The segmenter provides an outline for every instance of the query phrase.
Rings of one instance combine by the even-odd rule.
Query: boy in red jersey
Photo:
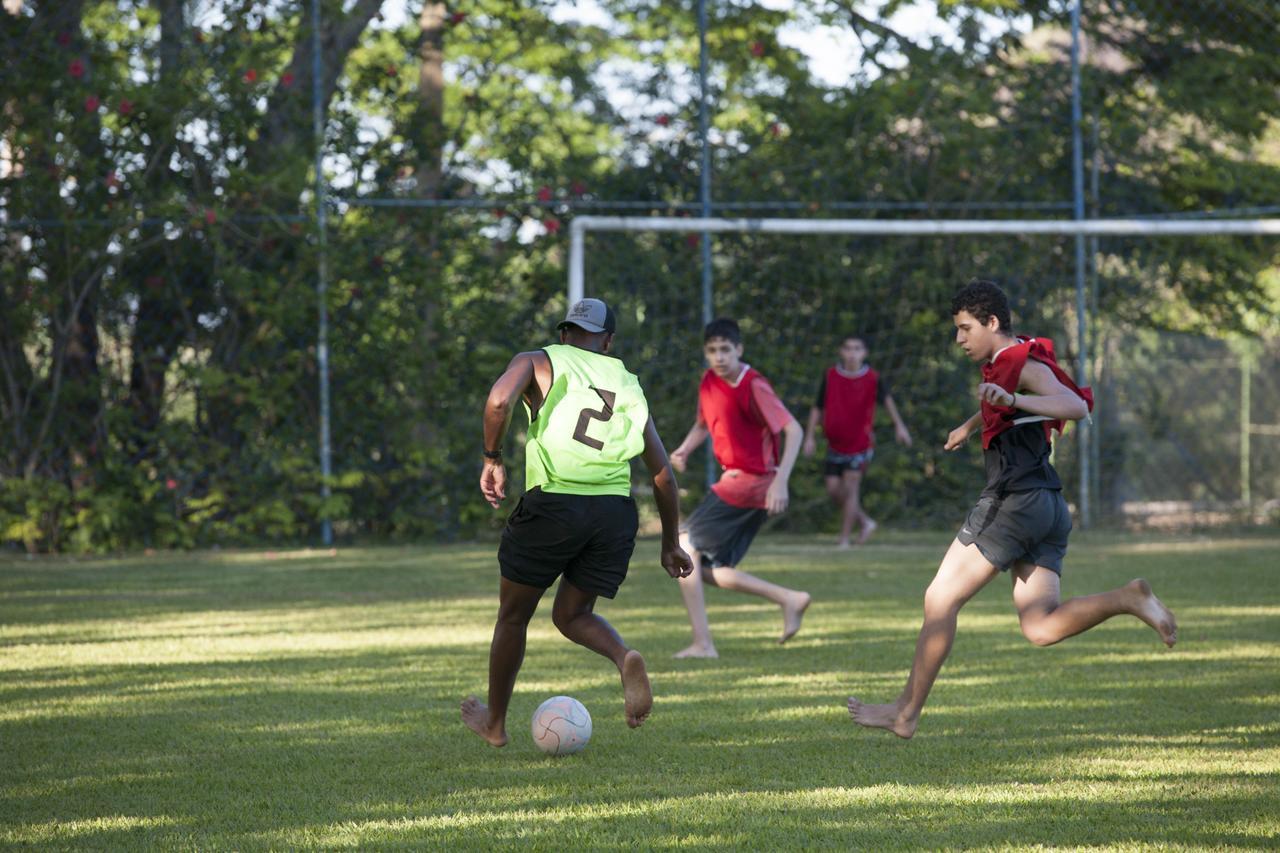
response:
[[[824,480],[829,497],[841,510],[841,534],[837,545],[842,550],[850,547],[850,538],[854,522],[859,521],[860,532],[855,544],[864,544],[878,525],[860,506],[860,489],[862,478],[873,455],[874,440],[873,423],[876,404],[883,403],[894,424],[896,441],[908,447],[912,446],[911,436],[886,385],[875,370],[865,363],[867,347],[863,338],[851,336],[844,339],[839,350],[840,361],[824,373],[814,405],[811,409],[803,452],[808,457],[815,455],[817,426],[821,421],[828,443]]]
[[[693,643],[675,657],[718,657],[706,616],[703,583],[767,598],[781,606],[785,624],[779,642],[784,643],[798,631],[810,598],[809,594],[770,583],[736,568],[767,516],[783,512],[789,503],[788,480],[799,452],[803,434],[802,428],[781,402],[766,379],[742,360],[741,332],[735,321],[721,318],[709,323],[704,331],[704,353],[709,366],[700,383],[696,423],[669,459],[677,471],[685,471],[688,455],[710,436],[716,458],[725,473],[682,527],[681,546],[693,557],[694,571],[679,582],[693,630]],[[780,432],[786,438],[780,455],[777,440]]]
[[[846,703],[853,720],[863,726],[885,728],[906,739],[914,734],[922,707],[953,642],[959,608],[1002,571],[1010,570],[1015,604],[1024,636],[1038,646],[1052,645],[1120,614],[1131,614],[1151,626],[1171,648],[1176,641],[1176,620],[1142,578],[1112,591],[1060,601],[1059,582],[1071,522],[1058,477],[1049,460],[1051,429],[1061,430],[1064,421],[1085,418],[1093,403],[1090,390],[1079,388],[1056,362],[1051,340],[1013,336],[1007,298],[1001,289],[989,281],[973,281],[957,293],[951,302],[957,341],[971,360],[982,364],[982,382],[976,387],[981,410],[949,434],[944,449],[957,450],[981,424],[988,483],[948,551],[925,595],[925,614],[907,684],[895,703],[868,706],[851,696]]]

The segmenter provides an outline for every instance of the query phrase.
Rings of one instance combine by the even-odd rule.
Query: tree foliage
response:
[[[28,548],[93,550],[312,537],[321,516],[352,537],[457,536],[492,522],[473,493],[479,399],[514,351],[542,344],[563,307],[565,225],[583,205],[637,199],[652,210],[686,210],[699,196],[696,4],[608,0],[587,24],[547,0],[410,3],[411,20],[393,26],[378,0],[324,0],[317,80],[309,2],[70,1],[11,3],[1,15],[0,154],[0,537]],[[846,215],[850,209],[934,216],[1018,203],[1016,214],[1062,211],[1072,183],[1067,6],[1054,0],[938,2],[948,35],[912,36],[893,27],[902,4],[807,0],[786,11],[746,1],[708,5],[714,189],[720,202],[770,202],[799,215]],[[1101,192],[1090,203],[1098,216],[1268,205],[1279,196],[1277,14],[1268,0],[1221,0],[1208,4],[1095,0],[1086,13],[1085,132]],[[804,312],[859,325],[893,326],[891,358],[907,359],[929,393],[956,390],[961,380],[937,335],[949,289],[978,269],[1064,271],[1070,261],[1029,243],[843,241],[803,253],[776,241],[722,240],[715,245],[721,309],[744,316],[765,366],[787,376],[793,362],[822,363],[831,342],[805,339]],[[1275,299],[1265,285],[1276,251],[1263,243],[1183,240],[1102,243],[1096,254],[1105,317],[1160,327],[1258,332]],[[653,388],[655,410],[668,437],[686,426],[699,315],[696,237],[616,241],[593,270],[635,331],[626,354]],[[842,87],[823,83],[785,33],[819,25],[849,31],[861,45],[863,69]],[[334,404],[332,497],[320,498],[316,282],[326,275]],[[961,480],[933,457],[893,461],[891,501],[924,484],[944,501]],[[318,95],[332,204],[327,232],[316,229],[313,97]],[[913,414],[921,429],[938,429],[955,415],[939,398],[919,393]],[[1047,297],[1024,313],[1069,329],[1071,302],[1042,287]],[[791,284],[799,326],[768,323],[758,312]],[[856,311],[845,257],[880,313]],[[806,405],[798,378],[788,401]]]

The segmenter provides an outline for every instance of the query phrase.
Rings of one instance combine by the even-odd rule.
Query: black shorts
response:
[[[869,448],[864,451],[852,454],[841,454],[829,451],[826,457],[824,469],[824,477],[841,477],[845,471],[853,471],[864,472],[874,454],[873,449]]]
[[[498,554],[502,577],[520,584],[547,589],[561,574],[578,589],[612,599],[626,576],[638,529],[638,516],[635,501],[630,497],[611,495],[596,496],[550,493],[535,488],[524,494],[507,521]]]
[[[703,563],[712,567],[735,567],[743,558],[756,534],[768,516],[766,509],[733,507],[711,492],[685,521],[680,530],[688,535],[691,547],[703,555]]]
[[[964,545],[976,544],[981,553],[1000,571],[1008,570],[1015,562],[1026,562],[1049,569],[1060,575],[1072,525],[1069,509],[1059,489],[1035,489],[1028,491],[1010,493],[1002,497],[988,495],[981,497],[968,515],[956,538]]]

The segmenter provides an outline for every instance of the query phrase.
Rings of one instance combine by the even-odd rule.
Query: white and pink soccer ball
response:
[[[555,696],[544,701],[532,715],[532,734],[534,742],[544,753],[557,756],[576,753],[585,748],[592,734],[592,720],[586,708],[576,699],[566,696]]]

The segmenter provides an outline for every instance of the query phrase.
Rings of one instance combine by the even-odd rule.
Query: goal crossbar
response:
[[[909,220],[855,219],[733,218],[582,216],[571,221],[568,296],[571,305],[583,298],[585,291],[585,238],[588,231],[611,231],[705,233],[741,232],[804,235],[924,236],[947,235],[1041,235],[1086,236],[1126,235],[1157,237],[1166,236],[1280,236],[1280,219],[1229,220],[1225,219],[1163,220],[1139,219],[1035,220]]]

